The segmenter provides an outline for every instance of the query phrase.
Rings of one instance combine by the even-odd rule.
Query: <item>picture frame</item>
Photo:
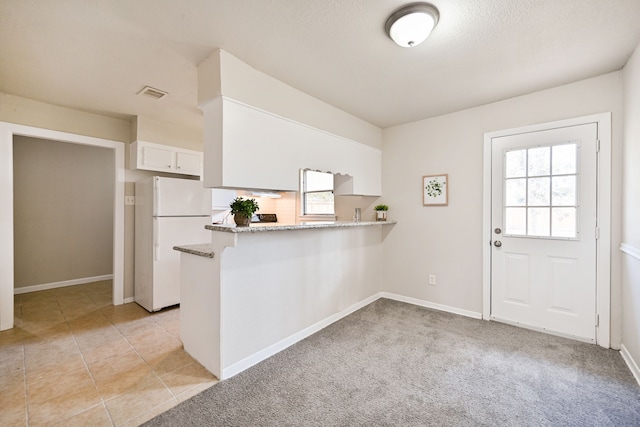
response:
[[[448,206],[448,189],[449,185],[448,174],[438,174],[436,175],[427,175],[423,176],[422,188],[423,198],[423,206]]]

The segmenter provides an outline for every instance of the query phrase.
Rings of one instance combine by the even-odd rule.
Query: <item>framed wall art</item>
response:
[[[448,174],[440,174],[438,175],[431,175],[423,176],[422,190],[423,192],[423,206],[444,206],[448,205]]]

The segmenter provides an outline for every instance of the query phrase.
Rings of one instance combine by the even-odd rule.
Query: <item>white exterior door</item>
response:
[[[597,163],[598,129],[596,123],[592,123],[491,138],[491,319],[511,323],[592,342],[596,341],[596,321],[597,185]]]

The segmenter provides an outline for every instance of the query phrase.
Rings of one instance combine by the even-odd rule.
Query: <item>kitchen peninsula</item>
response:
[[[186,351],[220,379],[229,378],[375,300],[380,292],[382,276],[382,242],[396,222],[314,222],[291,225],[254,225],[247,227],[207,225],[212,234],[211,244],[176,247],[181,253],[181,305],[180,316],[181,337]]]

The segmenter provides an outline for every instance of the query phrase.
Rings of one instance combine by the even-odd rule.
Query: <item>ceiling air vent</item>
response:
[[[149,86],[145,86],[140,92],[137,93],[140,95],[145,95],[152,98],[157,99],[159,99],[163,97],[169,93]]]

